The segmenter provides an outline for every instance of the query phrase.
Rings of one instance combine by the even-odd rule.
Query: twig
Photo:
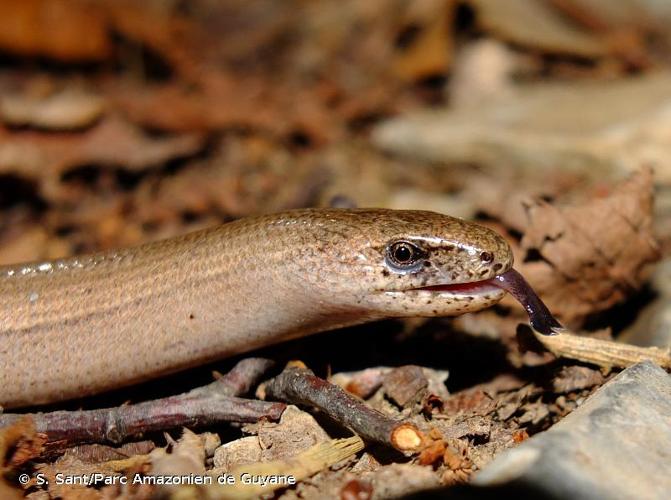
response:
[[[191,390],[187,394],[193,395],[216,394],[230,396],[240,396],[249,392],[260,380],[260,378],[275,364],[272,360],[264,358],[247,358],[238,362],[230,371],[223,375],[218,376],[216,381],[204,386]]]
[[[548,350],[558,357],[565,357],[592,364],[608,369],[615,367],[627,367],[642,361],[649,360],[667,370],[671,369],[671,348],[662,349],[657,347],[641,347],[618,342],[575,335],[567,330],[558,331],[555,335],[544,335],[532,329],[537,340]]]
[[[404,453],[418,452],[423,443],[421,432],[412,424],[391,418],[372,408],[356,397],[346,392],[342,388],[316,376],[306,367],[289,366],[279,375],[264,385],[266,396],[273,399],[317,407],[336,421],[350,428],[365,440],[391,446]]]
[[[364,447],[364,442],[357,436],[333,440],[317,444],[305,451],[286,460],[280,460],[263,463],[248,464],[237,467],[227,474],[231,478],[228,484],[219,484],[215,481],[206,487],[184,487],[174,491],[171,500],[189,500],[202,499],[213,500],[255,498],[259,495],[281,488],[307,478],[361,451]],[[250,481],[251,478],[266,478],[266,484],[261,484],[257,481]],[[277,481],[270,481],[271,478],[277,478]]]
[[[239,398],[234,396],[248,391],[273,362],[260,358],[250,358],[241,361],[228,373],[212,383],[183,394],[116,408],[76,411],[57,411],[46,413],[27,414],[34,420],[37,431],[47,434],[48,444],[51,449],[89,442],[106,442],[117,444],[130,437],[149,432],[184,426],[192,427],[210,425],[221,422],[255,422],[261,419],[278,420],[286,406],[281,403],[273,403]],[[27,416],[25,414],[0,414],[0,428]]]
[[[72,411],[57,411],[46,413],[31,414],[38,431],[47,434],[48,442],[58,447],[90,442],[119,444],[129,437],[149,432],[184,426],[191,427],[210,425],[224,421],[233,422],[255,422],[263,418],[277,420],[285,409],[285,405],[276,403],[272,404],[264,402],[226,396],[211,395],[209,396],[177,396],[150,401],[134,405],[94,410]],[[25,415],[7,414],[0,416],[0,426],[8,425],[18,420]]]

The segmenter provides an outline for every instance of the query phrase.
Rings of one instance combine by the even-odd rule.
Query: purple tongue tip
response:
[[[531,325],[535,330],[545,335],[552,335],[557,333],[556,329],[562,329],[563,327],[555,318],[524,278],[515,269],[511,269],[506,272],[492,279],[492,284],[505,290],[509,293],[524,307],[528,314]]]

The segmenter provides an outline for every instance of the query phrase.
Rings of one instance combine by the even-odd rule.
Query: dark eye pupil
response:
[[[385,256],[386,264],[393,270],[400,273],[415,272],[421,269],[421,265],[427,254],[419,247],[412,243],[404,241],[397,241],[390,244],[386,249]]]
[[[394,256],[398,262],[404,263],[410,261],[412,258],[412,250],[406,245],[400,245],[395,249]]]
[[[480,254],[481,261],[485,263],[488,263],[492,261],[494,257],[493,256],[490,252],[485,251]]]

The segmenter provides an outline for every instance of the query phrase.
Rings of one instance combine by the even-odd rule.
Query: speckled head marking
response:
[[[319,221],[311,220],[312,235],[317,224],[320,241],[306,245],[305,266],[302,271],[313,282],[313,286],[328,294],[330,303],[336,297],[343,307],[357,308],[372,316],[448,316],[479,310],[494,304],[504,296],[505,292],[488,281],[511,268],[513,259],[510,247],[502,237],[486,227],[437,213],[421,211],[401,211],[377,209],[335,210],[320,211]],[[302,219],[301,212],[297,212],[295,218]]]

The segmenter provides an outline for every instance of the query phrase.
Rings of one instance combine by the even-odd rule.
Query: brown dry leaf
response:
[[[0,45],[13,52],[41,55],[65,61],[84,59],[107,60],[112,50],[133,75],[143,77],[153,64],[145,62],[143,51],[150,52],[155,64],[173,77],[170,83],[152,88],[140,78],[129,78],[124,82],[112,79],[103,84],[115,104],[138,123],[170,131],[200,131],[232,127],[261,128],[285,136],[297,134],[313,144],[332,139],[343,133],[343,122],[378,115],[393,105],[398,83],[389,78],[395,28],[405,17],[431,18],[431,27],[405,59],[422,60],[420,73],[446,66],[445,42],[449,22],[439,23],[433,13],[442,0],[427,0],[425,7],[399,7],[395,1],[383,0],[363,4],[353,1],[314,5],[299,3],[301,8],[281,7],[269,1],[251,5],[247,2],[196,3],[187,10],[168,2],[133,2],[126,0],[104,3],[78,0],[70,5],[62,0],[33,0],[19,3],[0,0]],[[54,41],[48,21],[57,26],[61,39]],[[111,32],[119,34],[123,41],[114,41]],[[277,67],[296,68],[290,71],[277,71]],[[1,19],[12,19],[4,29]]]
[[[0,430],[0,455],[3,461],[0,466],[3,472],[22,464],[29,460],[39,456],[43,449],[43,446],[46,441],[46,436],[37,432],[33,421],[29,416],[18,421],[14,424]]]
[[[545,403],[539,400],[540,401],[531,402],[527,403],[520,407],[521,415],[517,418],[519,425],[527,425],[536,426],[542,422],[550,416],[550,411]]]
[[[446,448],[443,457],[443,461],[447,469],[443,474],[442,478],[443,483],[449,485],[467,482],[473,471],[473,463],[469,456],[469,447],[465,442],[458,440],[454,440]]]
[[[111,45],[107,29],[107,22],[98,2],[83,0],[2,0],[0,4],[0,48],[11,53],[30,56],[45,56],[67,61],[78,61],[99,60],[108,57],[111,51]]]
[[[79,134],[50,134],[35,132],[12,132],[6,129],[0,128],[0,174],[15,174],[41,185],[40,194],[49,201],[69,198],[68,193],[61,193],[60,177],[65,172],[79,166],[111,166],[133,171],[138,171],[162,165],[171,159],[188,157],[199,152],[204,143],[202,136],[194,133],[176,136],[152,138],[133,125],[117,117],[109,117],[91,129]]]
[[[600,370],[584,366],[576,365],[572,365],[563,367],[559,374],[555,377],[552,383],[554,392],[559,393],[567,393],[593,387],[602,385],[606,379]]]
[[[428,381],[423,372],[421,367],[414,365],[407,365],[401,367],[395,368],[385,375],[383,382],[383,388],[388,397],[402,408],[407,406],[422,399],[426,393],[428,385]]]
[[[443,412],[449,414],[454,414],[462,412],[472,415],[476,415],[481,416],[489,414],[495,407],[495,401],[487,392],[477,389],[468,389],[452,395],[450,398],[444,401]]]
[[[368,399],[382,384],[386,371],[378,367],[361,370],[352,374],[339,373],[330,377],[329,381],[344,388],[348,392],[357,396],[363,399]]]
[[[441,438],[437,438],[424,447],[417,458],[417,462],[421,465],[432,465],[442,460],[446,450],[446,442]]]
[[[273,85],[269,86],[267,77],[240,75],[228,75],[222,72],[203,70],[200,74],[199,88],[195,89],[190,85],[172,84],[131,88],[125,86],[110,92],[118,107],[135,122],[156,129],[180,132],[185,131],[206,131],[214,129],[231,128],[260,129],[285,137],[297,133],[305,135],[312,144],[335,139],[341,132],[340,120],[333,120],[333,114],[321,100],[316,88],[307,86],[289,85],[273,80]]]
[[[152,138],[143,133],[140,129],[118,118],[111,118],[104,122],[87,136],[75,158],[78,164],[87,163],[118,166],[131,171],[137,171],[162,165],[168,160],[187,157],[196,154],[203,145],[203,138],[198,134],[193,133],[170,137]]]
[[[244,216],[253,213],[279,211],[291,208],[313,205],[317,194],[327,178],[316,162],[306,161],[304,157],[297,157],[278,148],[277,144],[257,136],[245,138],[230,139],[213,153],[209,161],[196,164],[173,175],[161,178],[158,184],[152,178],[141,184],[134,197],[141,219],[160,223],[185,213],[199,216],[214,212],[234,217]]]
[[[171,475],[194,474],[204,474],[205,470],[204,466],[206,455],[203,440],[196,434],[185,428],[181,438],[172,447],[170,452],[163,448],[154,450],[150,453],[152,465],[151,475]]]
[[[187,21],[170,2],[132,2],[120,0],[113,2],[98,2],[87,0],[27,0],[19,2],[4,0],[0,2],[0,47],[10,52],[30,56],[43,56],[69,62],[107,60],[112,54],[113,45],[112,30],[155,51],[186,74],[198,64],[198,58],[188,56],[198,53],[198,42],[203,42],[198,36],[198,28]]]
[[[0,429],[0,456],[3,460],[0,463],[0,498],[10,500],[23,498],[23,494],[21,490],[8,483],[5,477],[13,469],[29,460],[39,456],[47,439],[44,435],[37,433],[32,419],[27,417],[10,426]]]
[[[528,224],[528,217],[524,205],[529,205],[535,199],[555,199],[568,192],[580,192],[586,182],[586,178],[576,173],[559,170],[545,172],[534,172],[527,175],[517,175],[499,171],[493,171],[489,174],[482,174],[478,173],[468,176],[468,183],[465,187],[468,198],[473,200],[478,210],[494,218],[506,227],[491,227],[504,235],[508,228],[523,234]],[[497,182],[492,182],[493,177],[497,178]]]
[[[539,390],[536,386],[527,385],[517,390],[506,394],[501,395],[496,401],[497,408],[496,413],[498,418],[502,421],[507,420],[520,410],[531,398],[539,394]]]
[[[490,381],[462,390],[451,395],[444,403],[444,413],[452,415],[462,413],[467,416],[487,416],[495,410],[501,397],[507,398],[509,393],[513,390],[516,394],[519,390],[525,391],[526,382],[508,374],[501,374]]]
[[[529,261],[517,264],[519,270],[543,298],[551,310],[561,317],[568,325],[576,325],[588,315],[608,308],[623,301],[641,287],[646,277],[647,265],[659,259],[658,246],[652,233],[652,171],[645,169],[613,189],[608,196],[593,199],[584,203],[561,207],[538,201],[526,207],[529,223],[520,244]]]
[[[204,25],[194,23],[189,14],[185,15],[178,6],[171,2],[135,2],[131,0],[117,0],[102,3],[112,28],[126,38],[153,52],[181,77],[193,83],[197,80],[198,72],[209,52],[215,50],[219,45],[212,35],[203,32]],[[141,67],[136,70],[144,71]]]
[[[342,136],[344,122],[379,115],[394,106],[399,83],[391,74],[389,60],[393,56],[395,31],[399,22],[413,14],[404,11],[419,11],[425,19],[439,0],[428,0],[427,8],[412,8],[387,0],[379,0],[363,3],[350,0],[345,2],[300,3],[300,8],[279,8],[275,2],[235,2],[211,3],[194,7],[187,20],[177,9],[152,16],[150,8],[125,1],[109,9],[116,29],[132,40],[138,40],[161,56],[178,77],[170,82],[150,88],[145,85],[111,85],[109,90],[125,113],[133,117],[135,122],[164,130],[208,130],[234,127],[259,128],[283,136],[299,135],[314,144]],[[445,47],[437,47],[449,25],[430,28],[430,57],[426,49],[427,43],[420,43],[418,58],[430,59],[430,67],[446,67]],[[291,71],[277,71],[278,67],[295,68]]]

